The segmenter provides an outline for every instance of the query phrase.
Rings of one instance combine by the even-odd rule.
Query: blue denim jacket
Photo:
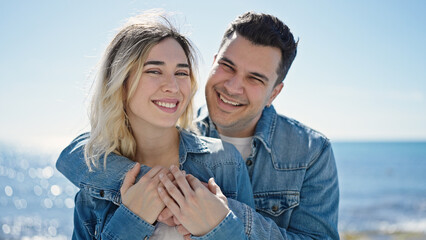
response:
[[[125,157],[114,154],[108,155],[106,169],[102,167],[90,173],[84,161],[83,146],[89,134],[83,134],[75,139],[68,147],[63,150],[56,164],[57,169],[74,184],[80,188],[75,198],[74,228],[73,239],[146,239],[153,234],[155,227],[142,219],[132,212],[121,203],[120,190],[125,174],[136,164]],[[196,136],[181,129],[180,134],[179,158],[180,168],[193,175],[202,181],[207,182],[209,178],[213,177],[228,199],[234,199],[254,207],[253,196],[247,172],[243,160],[238,152],[232,145],[216,139]],[[231,211],[220,224],[204,236],[192,238],[197,239],[223,239],[227,238],[238,239],[245,235],[245,229],[242,221]],[[138,179],[151,169],[142,165]]]
[[[240,203],[230,200],[229,205],[238,218],[242,219],[246,228],[250,230],[249,235],[255,239],[339,239],[337,227],[338,215],[339,193],[337,170],[331,145],[328,139],[321,134],[292,119],[277,114],[273,106],[265,108],[260,119],[257,124],[252,143],[252,152],[246,161],[246,163],[253,189],[256,211],[245,207]],[[205,106],[198,111],[198,126],[202,135],[212,137],[219,138],[219,134],[209,116]]]

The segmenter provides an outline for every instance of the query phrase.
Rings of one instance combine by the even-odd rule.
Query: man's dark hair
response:
[[[275,86],[282,82],[286,76],[289,69],[297,53],[297,42],[295,42],[293,35],[287,25],[286,25],[277,18],[271,15],[261,13],[247,12],[237,17],[230,25],[223,36],[220,48],[224,45],[227,40],[232,36],[234,32],[250,41],[254,44],[279,48],[281,51],[281,61],[278,66],[277,73],[278,77],[276,81]]]

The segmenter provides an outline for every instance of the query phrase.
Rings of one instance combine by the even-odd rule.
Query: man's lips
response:
[[[229,105],[233,107],[238,107],[244,105],[243,103],[240,103],[234,100],[229,99],[226,95],[219,92],[215,92],[217,93],[218,101],[219,101],[229,106]]]
[[[222,96],[224,95],[219,94],[219,98],[225,103],[235,106],[238,106],[242,104],[239,104],[239,103],[228,100],[224,97]]]

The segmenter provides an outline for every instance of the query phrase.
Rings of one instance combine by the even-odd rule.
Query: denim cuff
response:
[[[192,239],[200,240],[225,239],[229,240],[233,239],[237,239],[239,240],[245,238],[244,233],[244,228],[243,224],[231,210],[228,214],[216,227],[206,234],[202,236],[191,236]]]
[[[102,239],[144,239],[152,235],[154,231],[155,227],[144,220],[135,214],[122,204],[121,204],[105,227],[102,233]]]

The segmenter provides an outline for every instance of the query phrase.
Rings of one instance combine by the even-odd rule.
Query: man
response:
[[[239,202],[228,199],[229,207],[243,223],[246,237],[253,239],[338,239],[337,224],[339,193],[336,167],[330,142],[321,134],[292,119],[276,114],[272,102],[283,88],[283,81],[296,55],[297,45],[288,27],[275,17],[270,15],[248,12],[235,19],[225,33],[211,70],[205,89],[208,112],[206,108],[199,109],[197,126],[204,136],[216,137],[234,144],[245,160],[253,188],[256,210],[252,209]],[[76,178],[75,183],[80,182]]]

